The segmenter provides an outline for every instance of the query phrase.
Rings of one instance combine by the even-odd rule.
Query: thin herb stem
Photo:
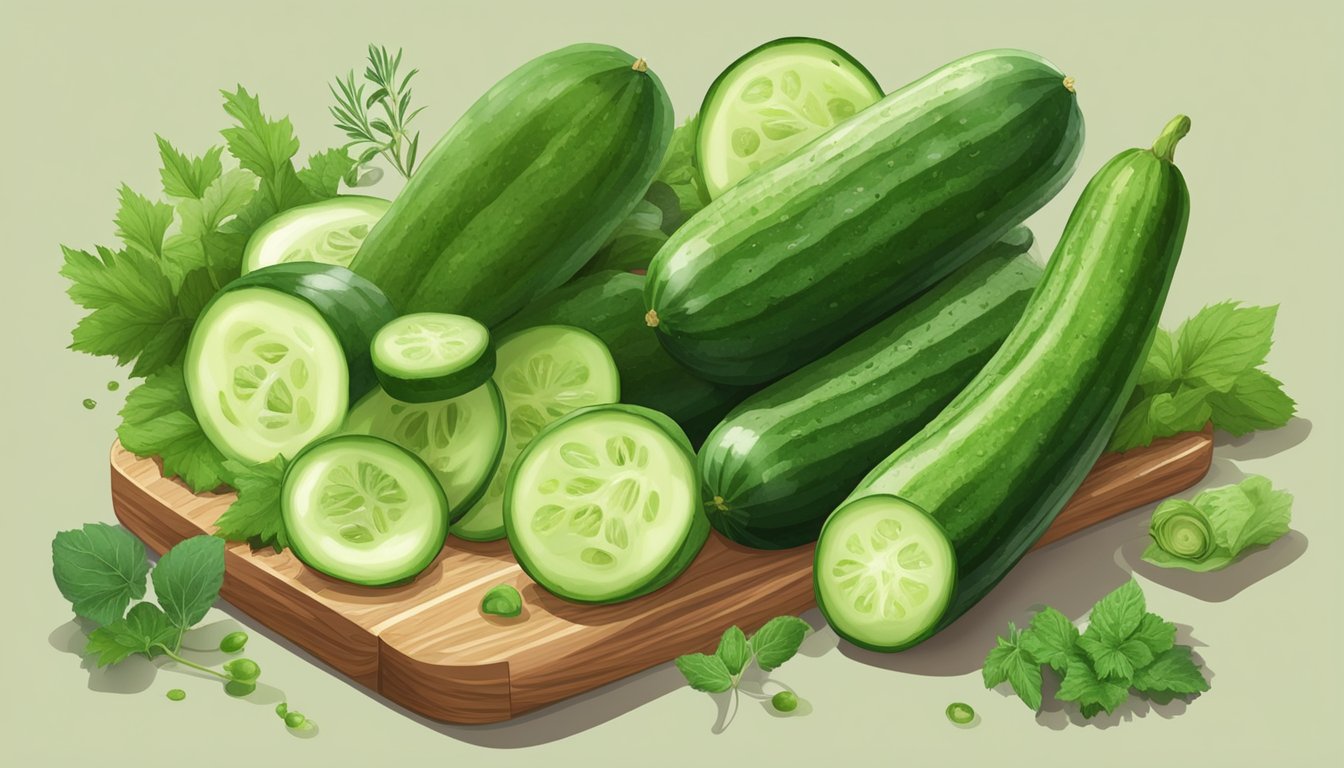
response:
[[[230,676],[205,666],[196,663],[184,658],[165,646],[160,645],[160,647],[168,658],[175,662],[219,678],[227,682],[233,680]]]

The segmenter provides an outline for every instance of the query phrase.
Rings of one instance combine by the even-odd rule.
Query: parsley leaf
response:
[[[156,136],[162,165],[160,177],[165,195],[171,198],[199,198],[203,196],[206,189],[222,172],[221,156],[223,147],[212,147],[200,158],[189,157],[180,152],[168,141],[161,136]]]
[[[144,546],[136,537],[122,528],[101,524],[85,524],[82,528],[58,533],[52,541],[53,575],[61,594],[70,602],[76,614],[102,624],[109,624],[122,618],[130,601],[144,597],[149,566]]]
[[[291,161],[300,147],[288,116],[274,121],[264,115],[257,97],[238,84],[234,92],[222,91],[225,111],[237,121],[237,125],[221,131],[229,151],[243,168],[257,175],[261,180],[261,191],[274,212],[314,201],[314,197],[299,179]]]
[[[780,616],[770,620],[751,637],[750,644],[758,666],[765,671],[772,671],[793,657],[797,652],[810,626],[800,618],[792,616]]]
[[[1084,714],[1088,718],[1102,709],[1109,713],[1129,697],[1128,683],[1118,683],[1099,678],[1085,661],[1076,658],[1070,661],[1056,696],[1059,700],[1079,702]]]
[[[151,574],[156,596],[170,622],[183,631],[199,622],[218,598],[224,575],[224,541],[213,536],[199,535],[180,542],[163,555]]]
[[[151,658],[176,647],[179,631],[160,608],[152,603],[142,602],[134,606],[125,617],[98,628],[89,635],[85,650],[86,654],[95,655],[97,666],[102,667],[121,662],[133,653],[139,653]]]
[[[696,690],[713,693],[725,692],[733,687],[733,680],[723,660],[717,656],[697,653],[678,657],[674,662],[691,687]]]
[[[355,167],[355,162],[344,148],[332,148],[311,156],[306,167],[298,172],[298,177],[315,199],[326,199],[336,196],[340,182]]]
[[[751,651],[746,636],[738,626],[732,626],[725,631],[721,638],[715,654],[723,663],[730,675],[735,676],[739,675],[751,658]]]
[[[1185,694],[1203,692],[1209,690],[1209,684],[1191,658],[1192,649],[1186,646],[1173,646],[1156,657],[1151,664],[1136,673],[1133,680],[1133,687],[1142,694],[1165,693]]]
[[[1075,625],[1065,616],[1056,609],[1048,607],[1034,615],[1027,631],[1023,632],[1018,644],[1037,661],[1048,665],[1061,675],[1067,667],[1068,662],[1077,652],[1076,648],[1079,638],[1079,633]]]
[[[1188,502],[1178,499],[1169,499],[1159,504],[1150,521],[1149,532],[1152,541],[1142,555],[1146,561],[1164,567],[1176,567],[1198,572],[1220,569],[1232,563],[1246,548],[1272,543],[1289,531],[1293,495],[1273,488],[1269,480],[1261,476],[1251,475],[1238,484],[1205,490]]]
[[[256,547],[270,546],[280,552],[289,546],[280,507],[280,489],[285,467],[285,458],[278,456],[267,463],[248,466],[230,460],[225,462],[226,471],[230,474],[231,483],[238,491],[238,498],[215,522],[217,536],[233,541],[250,541]]]
[[[117,431],[123,447],[139,456],[161,456],[165,476],[179,475],[194,491],[212,490],[227,481],[223,456],[202,431],[190,402],[181,368],[174,365],[150,377],[130,393],[121,412],[122,422]]]
[[[115,217],[116,233],[130,249],[134,249],[145,255],[157,258],[162,256],[165,233],[173,221],[173,209],[170,205],[154,202],[138,194],[123,183],[119,191],[120,205]]]
[[[985,688],[992,688],[1005,681],[1009,682],[1014,691],[1028,707],[1034,711],[1039,710],[1042,703],[1042,691],[1043,681],[1040,668],[1041,662],[1021,645],[1022,632],[1010,623],[1008,635],[998,637],[996,647],[990,651],[986,658],[982,672]]]

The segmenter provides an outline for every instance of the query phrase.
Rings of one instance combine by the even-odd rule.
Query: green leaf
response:
[[[1239,375],[1227,393],[1211,393],[1209,400],[1213,422],[1216,428],[1237,436],[1258,430],[1276,429],[1285,425],[1296,411],[1295,401],[1284,392],[1280,381],[1260,369],[1247,369]]]
[[[1191,560],[1174,555],[1161,548],[1154,543],[1149,543],[1142,555],[1143,559],[1151,564],[1166,568],[1179,568],[1195,572],[1206,572],[1218,570],[1230,564],[1233,560],[1232,556],[1224,549],[1215,547],[1210,553],[1200,560]]]
[[[1240,307],[1238,302],[1229,301],[1206,307],[1180,326],[1177,344],[1182,369],[1181,375],[1186,381],[1201,383],[1219,392],[1228,392],[1242,373],[1263,364],[1271,346],[1277,307]]]
[[[1007,637],[1000,636],[996,639],[997,645],[987,655],[982,672],[985,688],[992,688],[1007,680],[1018,697],[1033,711],[1039,711],[1042,701],[1042,686],[1041,661],[1036,658],[1020,644],[1022,633],[1010,623]]]
[[[1293,496],[1287,492],[1273,489],[1270,481],[1263,476],[1251,475],[1240,482],[1239,487],[1251,503],[1252,513],[1240,523],[1239,529],[1233,531],[1231,525],[1226,523],[1216,523],[1216,532],[1220,538],[1226,537],[1228,549],[1238,554],[1247,547],[1270,544],[1288,532],[1291,519]]]
[[[1058,700],[1079,702],[1085,716],[1090,717],[1102,709],[1110,713],[1129,697],[1129,685],[1100,679],[1083,659],[1075,658],[1070,661],[1056,696]]]
[[[144,597],[149,566],[144,545],[133,535],[121,528],[100,523],[84,525],[81,529],[59,532],[52,541],[53,576],[61,593],[71,604],[76,614],[101,624],[109,624],[122,618],[130,601]]]
[[[300,145],[294,135],[292,125],[287,117],[275,120],[266,117],[262,112],[258,98],[239,85],[234,93],[223,91],[225,111],[238,122],[238,126],[221,130],[230,153],[238,160],[240,165],[261,178],[264,193],[277,212],[316,200],[295,173],[292,160]]]
[[[1162,390],[1166,389],[1179,378],[1179,364],[1173,336],[1166,330],[1158,328],[1138,380],[1138,386]]]
[[[1089,626],[1085,635],[1103,640],[1109,647],[1118,647],[1133,634],[1141,622],[1146,612],[1144,595],[1137,582],[1133,578],[1097,602],[1092,609],[1089,619]]]
[[[1073,622],[1054,608],[1047,607],[1034,615],[1029,628],[1020,637],[1019,645],[1030,654],[1035,661],[1047,664],[1057,672],[1062,674],[1067,667],[1068,662],[1075,652],[1079,637],[1079,633]]]
[[[199,238],[216,230],[227,220],[243,211],[257,191],[257,177],[248,171],[237,169],[225,173],[208,186],[199,200],[193,199],[184,200],[176,207],[181,220],[181,233]]]
[[[730,675],[736,676],[741,673],[751,657],[751,651],[746,636],[738,626],[732,626],[723,633],[715,654],[724,664]]]
[[[178,631],[158,607],[148,602],[142,602],[135,605],[126,616],[107,625],[96,629],[89,635],[84,654],[96,656],[96,665],[102,667],[121,662],[133,653],[139,653],[149,658],[160,655],[164,649],[175,650],[178,643]]]
[[[190,402],[181,368],[174,365],[150,377],[130,393],[121,412],[122,422],[116,431],[124,447],[139,456],[161,456],[165,476],[179,475],[194,491],[213,490],[225,482],[224,458],[202,431]]]
[[[751,637],[750,644],[758,665],[763,671],[773,671],[795,655],[810,627],[806,622],[799,618],[791,616],[780,616],[770,620]]]
[[[1142,694],[1165,693],[1185,694],[1201,692],[1209,690],[1209,684],[1191,658],[1192,648],[1177,645],[1170,648],[1156,657],[1152,663],[1137,673],[1133,680],[1133,687]]]
[[[1166,437],[1184,432],[1202,430],[1211,415],[1211,408],[1208,403],[1208,397],[1211,391],[1208,387],[1189,387],[1183,386],[1174,394],[1162,393],[1155,396],[1150,404],[1149,415],[1150,420],[1155,427],[1154,437]]]
[[[167,230],[173,221],[173,207],[167,204],[154,202],[130,189],[124,183],[119,190],[120,205],[115,217],[116,233],[124,242],[128,248],[134,249],[147,256],[158,257],[162,255],[164,238]]]
[[[1151,417],[1151,413],[1155,396],[1147,396],[1132,402],[1123,413],[1108,442],[1107,451],[1120,452],[1148,445],[1156,438],[1157,426]]]
[[[201,535],[182,540],[162,556],[151,575],[157,600],[171,623],[184,631],[200,621],[217,600],[224,576],[224,540],[208,535]]]
[[[163,272],[157,258],[138,251],[113,251],[99,247],[98,255],[63,247],[65,258],[61,274],[72,282],[68,292],[74,302],[94,311],[79,321],[72,334],[71,349],[92,354],[112,356],[122,365],[135,360],[132,376],[146,376],[172,363],[184,348],[191,324],[179,311],[171,282]]]
[[[280,493],[286,459],[278,456],[267,463],[248,466],[232,461],[224,463],[231,482],[238,491],[237,499],[215,522],[217,536],[233,541],[248,541],[259,547],[270,546],[280,552],[289,547],[280,507]]]
[[[212,182],[219,177],[222,170],[220,159],[223,147],[210,147],[201,158],[191,158],[180,152],[169,142],[161,136],[156,135],[162,165],[160,175],[165,195],[171,198],[200,198]]]
[[[1097,675],[1109,680],[1120,681],[1128,681],[1137,669],[1146,665],[1152,661],[1153,655],[1145,643],[1137,639],[1129,639],[1116,644],[1099,635],[1092,635],[1090,629],[1079,638],[1078,645],[1088,656]]]
[[[1151,657],[1156,657],[1169,650],[1174,644],[1176,629],[1175,625],[1150,612],[1145,614],[1131,639],[1143,643],[1147,648]]]
[[[733,687],[733,681],[722,659],[717,656],[697,653],[678,657],[674,663],[694,690],[716,693],[727,691]]]
[[[340,181],[354,168],[355,162],[344,148],[332,148],[309,157],[307,167],[298,172],[298,177],[316,199],[327,199],[337,195]]]

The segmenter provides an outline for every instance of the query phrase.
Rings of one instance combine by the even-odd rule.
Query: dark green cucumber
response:
[[[1189,211],[1187,184],[1172,161],[1175,143],[1189,130],[1189,120],[1181,115],[1169,123],[1152,149],[1127,150],[1108,162],[1086,186],[1019,324],[979,375],[934,420],[869,473],[821,531],[824,544],[832,521],[845,517],[847,508],[868,497],[896,498],[926,511],[943,529],[955,549],[956,586],[947,609],[922,634],[865,643],[881,651],[910,646],[950,623],[989,592],[1048,528],[1102,452],[1140,372],[1157,325],[1183,242]],[[819,558],[814,571],[819,584],[843,568]],[[847,637],[844,618],[832,625]]]
[[[574,45],[538,57],[507,76],[475,103],[436,145],[362,245],[351,267],[380,286],[403,312],[435,311],[469,315],[488,325],[499,322],[576,273],[634,208],[651,184],[672,132],[672,110],[662,84],[642,61],[609,45]]]
[[[610,271],[582,277],[545,295],[495,329],[495,336],[500,338],[528,327],[555,324],[578,326],[599,337],[609,348],[620,372],[622,402],[644,406],[664,413],[677,422],[696,446],[730,409],[755,390],[709,382],[696,376],[669,356],[640,317],[645,277],[636,274]]]
[[[673,234],[651,263],[646,291],[647,320],[672,355],[705,378],[746,385],[771,380],[821,356],[914,297],[994,242],[1056,194],[1071,175],[1082,144],[1083,122],[1070,81],[1043,59],[1023,51],[995,50],[960,59],[891,94],[771,168],[754,173],[713,201]]]
[[[1032,241],[1030,230],[1020,227],[923,295],[831,353],[772,384],[741,403],[715,428],[698,454],[705,510],[716,530],[746,546],[773,549],[793,547],[815,540],[825,519],[874,465],[934,418],[981,369],[1014,328],[1042,271],[1027,253]]]

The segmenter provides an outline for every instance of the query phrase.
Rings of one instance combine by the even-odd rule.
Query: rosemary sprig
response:
[[[344,148],[364,147],[356,157],[357,163],[348,176],[347,183],[353,185],[360,176],[360,168],[380,155],[404,177],[409,178],[414,170],[418,149],[419,131],[410,132],[409,124],[424,108],[410,109],[411,92],[410,83],[419,70],[414,68],[400,78],[398,72],[402,59],[402,50],[391,56],[385,47],[370,45],[363,78],[366,82],[357,82],[353,69],[343,78],[337,77],[330,90],[337,103],[329,109],[338,127],[352,140]],[[366,84],[373,87],[372,92],[365,96]]]

